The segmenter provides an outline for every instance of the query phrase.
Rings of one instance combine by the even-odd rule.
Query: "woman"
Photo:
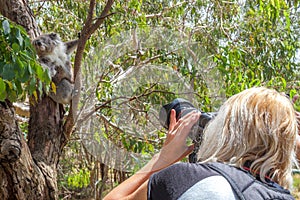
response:
[[[174,109],[171,113],[169,130],[165,144],[159,153],[152,158],[150,162],[137,173],[118,186],[107,195],[104,199],[148,199],[184,199],[261,199],[265,198],[274,199],[293,199],[289,191],[292,185],[292,177],[291,172],[293,163],[296,163],[295,152],[297,129],[297,121],[293,105],[287,98],[276,91],[262,87],[258,88],[251,88],[229,98],[220,109],[217,116],[204,130],[204,138],[199,150],[199,164],[184,163],[172,164],[183,158],[192,151],[193,147],[186,145],[186,139],[192,126],[196,123],[200,115],[196,112],[190,113],[176,122]],[[249,186],[244,186],[245,181],[251,183]],[[249,188],[249,192],[242,190]]]

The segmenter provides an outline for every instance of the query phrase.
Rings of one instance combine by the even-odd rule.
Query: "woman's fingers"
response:
[[[169,131],[168,131],[166,140],[163,146],[166,146],[170,144],[174,146],[172,147],[167,147],[171,149],[176,148],[178,148],[173,150],[177,151],[183,151],[184,148],[186,148],[186,139],[188,136],[190,132],[193,125],[198,121],[200,114],[200,112],[191,112],[184,116],[176,122],[176,115],[175,110],[171,110],[170,117]]]
[[[170,115],[169,132],[170,131],[172,131],[173,130],[176,123],[176,111],[173,109],[172,108]]]
[[[200,112],[196,112],[196,111],[188,114],[179,120],[177,124],[178,126],[173,129],[175,130],[177,128],[181,138],[187,139],[186,138],[191,130],[192,126],[196,125],[195,124],[198,120],[200,116]]]
[[[169,127],[167,135],[166,140],[163,146],[167,145],[169,142],[173,140],[174,136],[173,130],[176,123],[176,111],[173,109],[172,108],[170,115],[170,120]]]
[[[200,113],[195,112],[191,112],[178,121],[172,131],[168,133],[167,139],[164,145],[165,146],[169,144],[171,144],[168,148],[172,149],[173,148],[177,148],[173,150],[178,151],[176,150],[182,151],[185,147],[186,149],[186,139],[188,136],[190,132],[193,125],[198,121],[200,114]]]
[[[191,126],[196,122],[193,122],[193,124],[191,124],[192,117],[195,115],[199,115],[199,116],[196,116],[198,119],[199,117],[200,116],[200,112],[194,111],[192,112],[191,112],[187,114],[178,120],[173,129],[177,129],[178,127],[186,124],[187,125],[191,125]],[[196,120],[192,120],[194,121]]]

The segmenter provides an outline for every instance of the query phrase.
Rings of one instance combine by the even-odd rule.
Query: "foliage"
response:
[[[42,95],[43,89],[47,90],[47,86],[43,88],[43,83],[48,86],[50,82],[50,77],[48,73],[37,63],[36,59],[36,55],[29,38],[25,30],[21,27],[0,16],[0,20],[1,24],[0,29],[0,94],[0,101],[7,99],[14,102],[21,98],[25,98],[25,94],[33,95],[38,99],[38,93]]]
[[[288,1],[274,1],[251,1],[245,10],[240,12],[234,23],[238,24],[239,29],[231,29],[225,34],[229,36],[224,41],[219,52],[215,57],[218,69],[222,72],[226,86],[228,96],[250,87],[260,85],[272,86],[279,90],[286,91],[291,89],[297,84],[299,88],[299,72],[297,69],[300,64],[295,62],[296,58],[296,50],[299,49],[299,42],[294,31],[295,27],[291,26],[291,20],[290,15],[297,7],[297,1],[295,7],[289,7]],[[246,21],[240,21],[242,18],[246,18]]]
[[[295,174],[293,177],[294,183],[293,182],[293,187],[294,189],[293,194],[295,198],[295,199],[299,199],[300,197],[300,176],[299,174]]]
[[[87,187],[89,185],[89,181],[90,175],[89,171],[83,169],[79,169],[79,171],[72,174],[67,178],[68,182],[68,186],[72,188],[80,188]],[[73,169],[76,170],[78,169]]]

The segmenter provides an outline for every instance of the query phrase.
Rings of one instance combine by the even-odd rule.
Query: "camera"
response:
[[[159,119],[160,123],[164,128],[168,129],[169,127],[171,110],[174,109],[176,112],[176,120],[178,120],[182,117],[193,111],[201,112],[200,118],[189,134],[189,137],[193,140],[197,139],[198,134],[202,134],[203,130],[208,122],[217,115],[213,112],[202,112],[202,111],[195,108],[192,103],[191,103],[187,100],[180,98],[176,98],[170,103],[162,106],[162,107],[159,114]]]
[[[195,108],[193,104],[187,100],[180,98],[176,98],[170,103],[162,106],[162,107],[159,114],[159,119],[160,123],[164,128],[168,129],[169,127],[171,110],[174,109],[176,112],[176,120],[178,120],[182,117],[193,111],[202,112],[198,121],[192,128],[189,134],[189,138],[191,138],[194,144],[194,151],[189,157],[190,162],[196,162],[196,155],[200,145],[202,141],[202,134],[205,127],[209,121],[215,117],[217,113],[215,112],[203,112],[199,109]]]

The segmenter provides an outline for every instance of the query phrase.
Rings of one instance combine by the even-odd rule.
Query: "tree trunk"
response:
[[[28,7],[27,2],[27,0],[1,0],[0,3],[0,13],[4,16],[15,22],[20,25],[23,26],[31,38],[35,38],[36,36],[40,35],[40,31],[35,20],[33,16],[32,10]]]
[[[32,157],[23,135],[15,119],[15,113],[12,105],[8,102],[1,102],[0,107],[0,129],[0,199],[6,200],[7,199],[57,199],[56,188],[56,170],[42,162],[37,161]]]
[[[58,199],[57,178],[57,166],[63,147],[66,143],[65,137],[63,133],[63,118],[64,112],[62,106],[57,104],[48,97],[43,96],[38,102],[31,101],[30,106],[30,116],[27,140],[28,139],[27,143],[17,123],[15,113],[13,106],[10,102],[0,102],[0,194],[0,200],[13,199]],[[0,0],[0,10],[1,14],[25,28],[31,38],[38,36],[40,32],[33,16],[32,12],[28,6],[26,0]]]

